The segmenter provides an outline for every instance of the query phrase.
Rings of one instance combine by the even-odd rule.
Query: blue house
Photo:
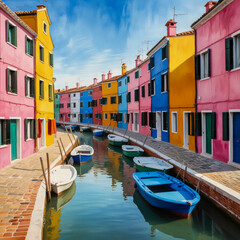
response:
[[[88,123],[92,124],[93,122],[93,118],[92,101],[92,91],[91,86],[84,89],[84,90],[80,92],[80,122],[83,123]]]
[[[123,76],[119,79],[118,80],[118,118],[118,127],[120,128],[127,129],[127,89],[128,89],[127,85],[128,81],[127,83],[126,67],[124,63],[122,65],[122,74]]]
[[[149,119],[150,119],[149,123],[152,130],[152,137],[158,139],[162,141],[169,142],[169,105],[168,82],[168,73],[169,69],[168,50],[168,38],[164,37],[149,51],[147,55],[148,55],[150,59],[150,63],[149,67],[151,70],[150,79],[151,77],[151,82],[149,88],[149,93],[152,99],[151,113],[149,113]]]

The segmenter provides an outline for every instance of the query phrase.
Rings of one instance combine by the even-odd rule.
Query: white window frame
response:
[[[44,85],[44,80],[40,79],[39,80],[39,97],[42,101],[45,97],[45,95],[44,98],[41,98],[40,89],[41,91],[41,86],[40,82],[43,82]],[[44,88],[43,86],[43,90],[44,92]],[[46,94],[42,94],[44,95]]]
[[[17,30],[17,25],[12,22],[13,21],[8,20],[9,24],[13,26],[14,27],[16,27],[16,32]],[[18,47],[12,44],[12,43],[7,41],[7,43],[15,48],[16,48]]]
[[[28,56],[33,57],[34,57],[34,43],[33,46],[33,55],[28,54],[30,53],[25,52]],[[31,41],[34,41],[32,38],[27,35],[26,34],[27,38],[28,39]]]
[[[172,133],[177,133],[178,131],[178,113],[176,112],[171,112],[172,117],[171,121],[172,119],[171,124],[172,122]]]
[[[233,39],[233,70],[238,69],[240,68],[240,30],[236,32],[231,36]],[[237,44],[237,42],[236,38],[237,39],[239,40]]]
[[[142,75],[142,69],[140,67],[139,72],[139,77],[143,76]]]
[[[25,76],[28,78],[27,84],[28,84],[27,88],[28,86],[28,95],[26,97],[30,98],[34,98],[35,97],[31,97],[30,94],[30,83],[31,79],[32,79],[35,77],[28,75]]]
[[[43,31],[47,36],[47,24],[43,19]],[[46,32],[44,29],[44,25],[46,25]]]
[[[209,59],[208,54],[208,49],[205,50],[200,53],[200,71],[201,69],[200,75],[200,79],[202,80],[210,78],[208,76],[208,68],[209,64],[208,59]],[[206,60],[205,58],[206,56]]]
[[[7,69],[9,69],[11,71],[18,72],[16,68],[10,67],[8,65]],[[7,91],[8,94],[17,95],[18,95],[18,93],[8,92]],[[18,75],[17,74],[17,76],[18,76]],[[17,82],[17,79],[16,80]]]

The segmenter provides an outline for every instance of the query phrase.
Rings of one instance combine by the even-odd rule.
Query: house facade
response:
[[[95,78],[94,77],[94,82],[92,88],[92,100],[93,118],[93,124],[103,125],[102,124],[102,107],[101,103],[102,93],[102,87],[101,83],[97,83],[97,79]]]
[[[37,33],[37,37],[35,43],[35,88],[36,118],[39,119],[39,127],[41,129],[42,134],[39,134],[36,145],[39,150],[41,147],[48,146],[54,143],[54,134],[52,134],[50,121],[54,119],[54,106],[53,83],[53,50],[54,46],[52,40],[50,32],[51,21],[46,7],[43,5],[37,5],[37,10],[16,12],[16,14],[30,27]]]
[[[239,166],[240,160],[240,101],[239,96],[240,86],[239,82],[240,66],[240,53],[239,49],[240,39],[240,25],[238,21],[240,2],[232,0],[226,0],[217,2],[210,1],[205,5],[206,9],[206,13],[202,17],[192,24],[192,28],[196,31],[196,56],[195,60],[196,64],[195,69],[196,73],[197,95],[196,99],[197,103],[197,135],[196,139],[197,143],[197,152],[224,162],[234,164]]]
[[[34,79],[35,75],[34,48],[34,44],[37,34],[1,1],[0,4],[0,27],[1,31],[0,40],[0,95],[0,153],[0,169],[10,164],[12,160],[24,158],[32,154],[36,151],[35,140],[36,136],[35,103]]]
[[[54,98],[54,116],[55,120],[60,121],[60,96],[57,91],[56,93],[55,91]]]
[[[71,96],[69,92],[68,86],[66,86],[66,90],[61,92],[60,95],[60,121],[69,122],[70,122],[71,112]]]
[[[69,94],[70,92],[70,113],[71,111],[70,118],[70,122],[72,122],[76,123],[80,122],[80,90],[84,87],[79,87],[79,83],[76,83],[76,88],[70,89]]]
[[[88,86],[90,87],[86,87],[81,91],[80,92],[80,122],[83,123],[88,123],[92,124],[93,122],[93,118],[92,101],[92,86]]]

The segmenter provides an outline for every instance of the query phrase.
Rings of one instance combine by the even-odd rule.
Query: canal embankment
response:
[[[43,158],[45,170],[47,166],[46,159],[46,153],[49,153],[50,169],[62,162],[65,158],[63,150],[63,158],[62,160],[57,142],[61,139],[67,155],[69,155],[73,147],[77,140],[77,136],[72,136],[72,142],[71,142],[66,132],[57,132],[55,139],[54,144],[48,147],[43,148],[38,152],[24,159],[22,159],[11,164],[11,165],[0,170],[0,239],[14,239],[18,240],[25,239],[41,239],[44,212],[46,196],[46,189],[39,157]]]
[[[240,169],[212,158],[209,158],[183,148],[178,147],[169,143],[160,141],[148,136],[135,132],[127,131],[124,129],[113,127],[109,127],[91,124],[81,124],[81,126],[89,126],[92,128],[102,129],[109,133],[111,133],[128,138],[131,143],[142,147],[150,154],[164,159],[174,165],[175,173],[198,190],[202,194],[212,201],[216,205],[235,220],[240,222]]]

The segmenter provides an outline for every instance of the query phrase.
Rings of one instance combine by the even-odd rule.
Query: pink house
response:
[[[196,101],[197,105],[196,124],[196,128],[197,152],[224,162],[234,164],[239,166],[240,162],[240,76],[240,24],[239,19],[240,1],[234,0],[223,0],[217,2],[211,1],[206,4],[206,12],[202,17],[192,24],[192,28],[196,30],[196,68],[197,90],[197,97]]]
[[[35,152],[36,125],[35,114],[35,99],[34,76],[35,72],[34,55],[34,40],[37,36],[35,32],[31,29],[13,12],[1,1],[0,2],[0,77],[0,132],[0,169],[10,164],[12,160],[24,158]]]
[[[65,91],[61,91],[59,95],[60,95],[60,121],[70,122],[71,106],[70,92],[68,88],[68,86],[66,86],[65,89]]]

